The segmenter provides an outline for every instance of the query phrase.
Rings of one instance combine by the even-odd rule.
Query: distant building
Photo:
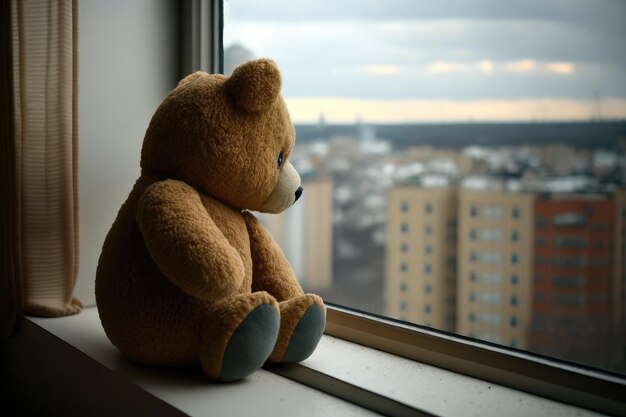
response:
[[[545,354],[578,361],[585,359],[586,364],[606,367],[610,365],[613,348],[609,340],[613,338],[613,326],[620,313],[614,306],[621,305],[620,296],[615,294],[617,288],[623,283],[623,276],[616,276],[615,269],[620,269],[624,253],[614,255],[616,239],[623,239],[623,220],[616,223],[616,202],[609,194],[549,194],[537,198],[535,205],[535,225],[533,319],[531,349]],[[621,193],[618,197],[624,201]]]
[[[296,204],[281,214],[275,215],[262,214],[261,219],[284,252],[305,291],[326,291],[332,289],[332,198],[333,182],[329,179],[322,179],[303,174],[303,194]]]
[[[515,193],[495,189],[461,188],[459,193],[458,230],[457,321],[457,332],[471,337],[520,348],[527,348],[530,327],[533,253],[532,246],[533,204],[534,195],[529,193]]]
[[[613,327],[615,333],[619,332],[626,335],[626,189],[619,189],[614,193],[613,198],[615,205],[615,219],[613,227],[615,235],[613,258],[613,265],[614,269],[613,278],[613,287],[612,291],[613,297]],[[626,354],[626,346],[622,347],[625,356]]]
[[[230,45],[224,49],[224,75],[230,76],[236,67],[242,64],[255,58],[254,54],[251,50],[240,44],[236,43]]]
[[[455,187],[440,187],[430,188],[419,185],[399,185],[391,188],[389,195],[388,238],[385,289],[385,300],[387,315],[395,318],[449,331],[455,331],[456,279],[456,266],[457,192]]]

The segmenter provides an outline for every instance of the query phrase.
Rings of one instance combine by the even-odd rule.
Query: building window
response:
[[[425,273],[430,274],[432,271],[432,267],[429,263],[425,264],[424,269]]]
[[[492,284],[496,284],[501,282],[501,275],[500,271],[483,271],[476,273],[472,271],[470,274],[470,280],[472,281]]]
[[[471,291],[469,297],[471,301],[476,302],[484,304],[495,305],[499,305],[501,302],[501,294],[498,292],[489,292],[485,291],[476,293]]]
[[[545,228],[547,224],[547,221],[545,217],[541,216],[537,216],[535,220],[535,227],[538,228]]]
[[[408,307],[406,302],[404,301],[403,300],[400,304],[400,310],[404,312],[405,311],[407,311]]]
[[[431,313],[432,309],[431,305],[427,304],[426,304],[424,308],[424,312],[427,314]]]
[[[430,235],[432,235],[433,231],[433,229],[432,225],[428,224],[425,227],[425,234]]]
[[[432,252],[432,245],[428,244],[426,244],[424,248],[425,255],[426,254],[431,254]]]
[[[468,316],[469,321],[474,322],[476,319],[476,317],[474,313],[472,312],[470,312]]]
[[[512,241],[515,241],[513,242],[519,241],[520,237],[520,235],[519,231],[515,230],[512,233]]]
[[[510,323],[511,327],[516,327],[518,323],[517,320],[518,319],[514,316],[513,315],[510,319]]]
[[[511,276],[511,284],[515,285],[519,283],[519,279],[517,275],[516,276],[515,274]]]
[[[425,211],[428,215],[429,214],[433,212],[433,208],[432,204],[428,203],[426,203],[425,206]]]
[[[409,227],[407,223],[402,223],[401,226],[401,230],[403,233],[407,233],[409,229]]]
[[[400,266],[401,272],[407,272],[408,270],[408,265],[404,262],[402,262]]]
[[[471,206],[470,209],[470,216],[473,217],[477,217],[478,215],[478,211],[476,207],[475,206]]]
[[[587,303],[587,299],[586,295],[582,294],[556,293],[558,294],[553,294],[552,299],[552,303],[556,305],[584,305]]]
[[[554,276],[552,279],[552,285],[556,288],[583,288],[586,284],[586,280],[584,276]]]
[[[426,284],[424,287],[424,291],[427,295],[428,294],[432,293],[432,288],[431,284]]]
[[[511,304],[512,306],[516,306],[518,305],[518,301],[517,296],[513,295],[511,297]]]
[[[482,228],[484,229],[474,229],[470,230],[470,240],[491,241],[501,241],[502,237],[502,231],[498,229]]]
[[[402,282],[400,285],[400,291],[404,293],[408,291],[408,286],[406,282]]]
[[[409,208],[409,206],[408,202],[402,202],[401,205],[401,211],[404,212],[408,212]]]
[[[511,256],[511,263],[513,264],[517,264],[519,261],[519,256],[515,253],[514,252]]]
[[[585,237],[579,236],[555,236],[553,239],[553,243],[554,247],[563,248],[587,248],[587,241]]]
[[[402,243],[401,246],[401,252],[405,253],[408,252],[408,244],[404,243]]]
[[[470,252],[470,261],[475,262],[479,262],[483,264],[490,265],[500,265],[502,262],[502,256],[500,252],[490,252],[484,251],[486,252]]]
[[[515,207],[512,210],[512,217],[515,219],[519,219],[520,217],[520,212],[519,208]]]
[[[485,206],[483,210],[483,215],[487,218],[500,218],[502,214],[502,208],[499,206]]]

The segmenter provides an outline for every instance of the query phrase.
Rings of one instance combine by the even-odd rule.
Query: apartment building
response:
[[[456,260],[457,198],[456,187],[425,187],[419,184],[406,184],[392,187],[389,193],[389,202],[387,256],[385,290],[386,313],[391,317],[449,331],[456,331]]]
[[[532,248],[533,194],[495,189],[477,189],[461,188],[459,192],[459,205],[457,299],[457,332],[471,337],[519,348],[527,348],[531,319],[531,302],[533,253]]]
[[[613,329],[619,319],[621,287],[623,273],[616,274],[615,268],[622,271],[623,255],[623,223],[621,215],[616,215],[616,200],[608,193],[598,194],[552,194],[539,197],[535,202],[535,246],[532,344],[531,348],[550,355],[560,356],[569,359],[583,357],[610,359],[606,355],[615,350],[610,347]],[[605,343],[589,343],[590,338],[597,341],[605,340]],[[606,347],[606,354],[597,351]],[[565,353],[563,345],[569,346]],[[623,199],[622,193],[615,195]]]

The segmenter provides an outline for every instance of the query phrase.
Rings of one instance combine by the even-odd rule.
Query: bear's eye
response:
[[[283,152],[281,151],[278,156],[278,158],[277,163],[279,169],[282,165],[283,161]]]

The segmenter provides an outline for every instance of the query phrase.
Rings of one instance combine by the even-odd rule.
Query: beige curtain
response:
[[[78,90],[77,0],[13,0],[3,2],[2,43],[3,84],[12,81],[12,103],[3,106],[2,123],[11,122],[12,126],[2,127],[3,141],[3,163],[7,162],[2,180],[3,204],[3,244],[3,267],[0,288],[3,333],[9,335],[21,313],[51,317],[78,313],[83,307],[72,295],[78,271]],[[5,39],[6,27],[10,27],[10,44],[4,45]],[[10,17],[10,25],[5,25],[5,20]]]

